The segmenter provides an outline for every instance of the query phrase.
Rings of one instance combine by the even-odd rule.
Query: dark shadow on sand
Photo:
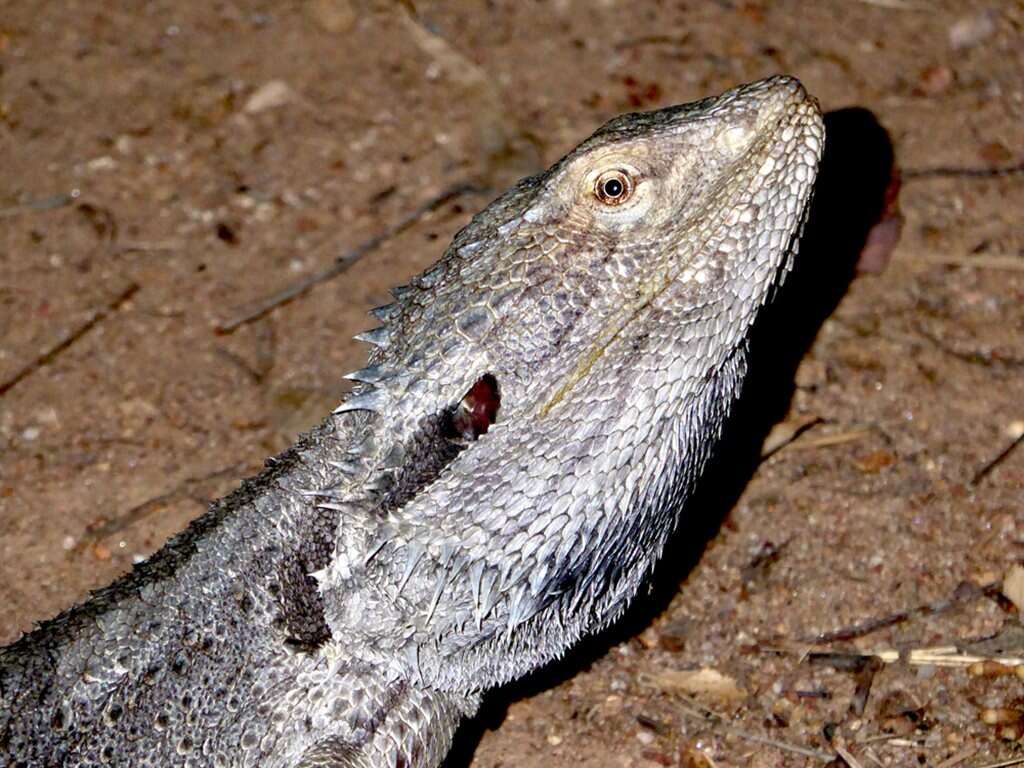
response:
[[[485,730],[497,727],[504,719],[510,703],[558,685],[589,666],[614,646],[640,633],[665,609],[739,497],[759,464],[761,445],[770,428],[786,414],[793,392],[794,373],[826,318],[834,311],[854,276],[855,266],[870,229],[882,214],[885,193],[893,170],[893,148],[887,133],[868,110],[853,107],[825,114],[827,140],[815,194],[796,267],[772,305],[761,316],[753,335],[749,372],[744,392],[728,426],[717,458],[688,507],[695,512],[686,517],[669,545],[672,556],[659,565],[650,592],[644,591],[619,623],[581,643],[567,657],[487,696],[479,715],[460,729],[445,767],[466,768]]]

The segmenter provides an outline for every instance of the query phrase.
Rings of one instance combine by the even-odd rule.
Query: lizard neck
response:
[[[324,485],[332,461],[344,447],[344,438],[329,421],[270,463],[265,471],[216,504],[145,563],[86,602],[45,623],[0,654],[0,754],[8,746],[14,755],[102,757],[102,750],[111,746],[124,759],[124,734],[133,734],[149,755],[186,754],[213,734],[242,742],[248,725],[256,742],[267,737],[255,721],[270,729],[269,714],[291,696],[325,682],[300,673],[328,668],[317,651],[329,636],[316,584],[307,574],[325,565],[332,554],[339,513],[313,505],[301,490]],[[297,718],[305,709],[294,706]]]

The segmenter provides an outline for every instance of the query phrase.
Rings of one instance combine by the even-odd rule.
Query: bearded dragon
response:
[[[331,416],[126,576],[0,651],[0,763],[14,766],[324,766],[372,768],[439,765],[461,720],[473,714],[483,693],[547,663],[617,618],[655,566],[715,448],[745,378],[748,338],[756,318],[792,264],[825,138],[819,109],[796,79],[775,76],[695,103],[614,118],[544,173],[523,180],[472,218],[436,264],[394,292],[395,302],[372,311],[381,325],[356,337],[371,346],[367,367],[348,375],[355,388]]]

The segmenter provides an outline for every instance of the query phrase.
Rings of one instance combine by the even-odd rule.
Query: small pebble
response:
[[[245,113],[253,114],[283,106],[296,100],[297,94],[288,84],[281,80],[271,80],[260,87],[252,94],[246,102],[244,108]]]
[[[36,413],[36,418],[44,424],[51,426],[59,426],[59,418],[56,410],[52,407],[46,407]]]
[[[1012,163],[1015,158],[1015,153],[999,141],[994,141],[983,144],[979,149],[979,155],[983,161],[991,166],[996,167]]]
[[[352,28],[357,20],[357,13],[351,0],[310,0],[306,7],[308,13],[313,22],[324,31],[333,34],[338,34],[346,32]]]
[[[987,9],[968,16],[962,17],[951,25],[948,32],[951,47],[958,50],[974,46],[983,41],[995,33],[996,27],[996,15],[994,11]]]
[[[955,72],[947,65],[937,65],[926,68],[920,72],[915,92],[927,96],[934,96],[946,91],[952,86],[955,80]]]
[[[1001,591],[1003,595],[1013,603],[1017,608],[1019,612],[1024,610],[1024,567],[1017,565],[1013,565],[1009,570],[1004,577]]]
[[[1014,723],[1002,724],[996,727],[996,737],[1005,741],[1019,741],[1024,733],[1022,730],[1022,725],[1019,721]]]
[[[992,725],[1011,723],[1019,721],[1021,717],[1021,713],[1014,709],[1002,707],[1004,708],[986,708],[980,713],[980,718],[985,724]]]
[[[670,766],[675,765],[675,761],[669,755],[653,750],[643,750],[642,757],[648,761],[663,766]]]
[[[868,474],[874,474],[890,466],[895,463],[896,457],[890,452],[883,450],[879,450],[857,458],[854,462],[855,466],[863,473]]]
[[[109,155],[105,155],[93,159],[87,162],[86,166],[88,170],[93,171],[113,170],[118,167],[117,161]]]
[[[658,631],[658,643],[662,649],[671,652],[679,652],[685,649],[687,639],[693,630],[693,620],[687,617],[667,621]]]
[[[646,730],[641,730],[636,733],[636,738],[643,744],[648,746],[654,743],[655,737],[652,733]]]

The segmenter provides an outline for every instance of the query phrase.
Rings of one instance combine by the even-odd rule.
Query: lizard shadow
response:
[[[486,696],[479,714],[459,729],[445,768],[467,768],[486,729],[496,728],[505,718],[511,703],[559,685],[592,665],[613,647],[637,635],[663,613],[731,511],[761,461],[761,447],[771,427],[785,416],[794,391],[794,374],[826,319],[832,314],[854,277],[856,264],[870,231],[884,210],[884,197],[895,167],[891,138],[870,111],[860,108],[849,108],[825,114],[826,142],[815,193],[796,266],[772,304],[762,313],[752,335],[748,375],[714,461],[688,506],[701,513],[684,518],[669,544],[671,555],[659,564],[649,591],[639,595],[625,615],[610,628],[584,640],[564,658]]]

